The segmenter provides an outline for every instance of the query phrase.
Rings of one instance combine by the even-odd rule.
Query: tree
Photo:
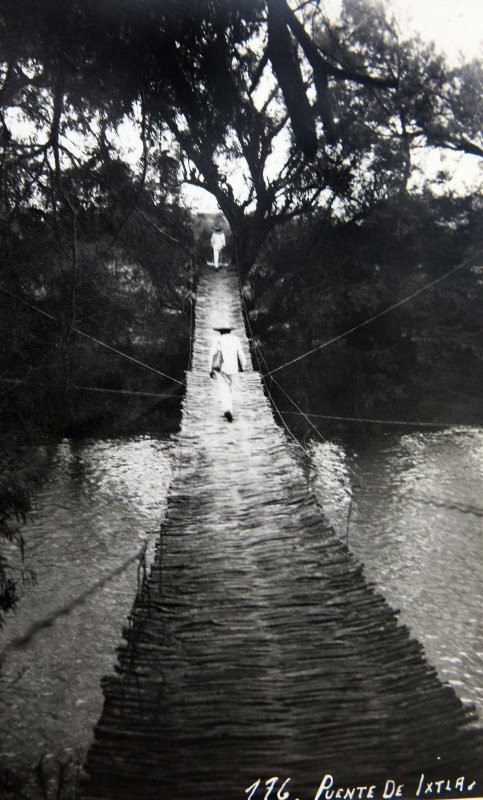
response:
[[[387,419],[460,421],[478,423],[481,419],[480,387],[483,376],[483,355],[479,319],[482,297],[481,267],[460,269],[443,282],[374,321],[324,347],[320,346],[362,324],[452,269],[482,247],[482,203],[479,194],[462,198],[447,195],[437,198],[428,189],[419,195],[396,194],[373,207],[363,220],[338,221],[323,219],[322,213],[294,221],[271,234],[248,277],[252,288],[247,304],[256,360],[264,354],[260,369],[279,408],[294,413],[285,392],[306,412]],[[307,430],[306,421],[301,417],[302,432]],[[269,372],[275,370],[273,386]],[[291,362],[306,353],[307,357]]]
[[[2,343],[2,380],[0,391],[3,429],[11,427],[27,438],[23,422],[26,418],[34,436],[43,431],[65,431],[84,422],[107,417],[108,395],[79,395],[78,385],[123,389],[139,389],[139,370],[93,343],[79,337],[77,328],[153,366],[166,349],[161,370],[183,381],[190,322],[191,246],[189,215],[177,204],[173,159],[163,152],[140,108],[140,128],[146,132],[139,170],[123,161],[113,128],[100,110],[81,120],[75,107],[75,91],[81,80],[66,80],[61,112],[55,123],[55,95],[48,91],[49,82],[40,62],[24,62],[20,69],[26,81],[4,113],[4,121],[11,134],[0,161],[0,250],[2,254],[2,273],[0,277],[0,339]],[[155,392],[172,389],[172,381],[153,382],[154,374],[146,373],[143,388]],[[51,132],[56,125],[59,132],[52,137]]]
[[[116,4],[76,2],[68,19],[56,1],[41,3],[24,0],[18,6],[8,2],[5,15],[8,63],[5,70],[4,101],[39,84],[52,95],[52,113],[46,145],[52,152],[58,192],[63,194],[59,174],[61,159],[59,139],[61,121],[69,106],[81,121],[83,107],[94,109],[113,124],[137,103],[143,108],[143,125],[147,117],[174,136],[186,158],[184,179],[212,191],[230,222],[244,262],[249,263],[269,230],[280,221],[310,208],[326,188],[339,181],[340,155],[327,153],[324,162],[308,168],[308,160],[316,157],[318,144],[317,119],[321,119],[327,141],[335,143],[336,135],[329,102],[328,78],[387,86],[392,80],[344,69],[325,59],[285,0],[181,3],[174,0]],[[276,142],[287,136],[290,119],[294,140],[287,143],[285,163],[273,179],[266,170]],[[242,164],[250,187],[244,199],[237,198],[229,180],[230,161]],[[305,74],[310,64],[317,101],[309,103]],[[32,78],[24,68],[25,64],[42,64]],[[4,136],[7,140],[12,133],[3,118]],[[295,203],[295,186],[300,191]]]
[[[243,269],[250,265],[267,234],[278,224],[322,205],[345,205],[351,213],[363,213],[368,204],[394,188],[403,190],[411,174],[411,149],[415,143],[479,153],[478,112],[469,113],[471,103],[482,107],[477,95],[478,68],[472,66],[452,72],[434,52],[417,42],[399,41],[394,25],[379,2],[361,8],[346,1],[340,23],[328,23],[318,2],[304,2],[297,8],[286,0],[126,0],[120,3],[73,0],[70,16],[58,0],[7,0],[5,13],[8,66],[4,86],[5,97],[37,81],[54,97],[49,139],[55,158],[58,123],[68,102],[80,120],[86,109],[114,129],[126,113],[137,113],[142,138],[149,152],[149,130],[162,131],[171,154],[178,148],[183,180],[211,191],[231,225]],[[23,65],[42,64],[32,81]],[[5,126],[5,139],[12,132]]]

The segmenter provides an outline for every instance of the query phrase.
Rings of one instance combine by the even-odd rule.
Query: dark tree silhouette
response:
[[[62,155],[67,155],[59,137],[70,110],[73,127],[85,125],[85,117],[96,115],[104,127],[116,124],[137,105],[142,109],[140,125],[144,143],[149,138],[148,129],[167,130],[181,149],[183,180],[205,188],[214,195],[232,227],[243,267],[251,263],[268,232],[278,223],[310,210],[322,201],[353,194],[355,169],[379,147],[381,127],[390,134],[390,151],[396,170],[400,164],[406,182],[409,175],[411,143],[422,137],[425,143],[480,154],[478,115],[469,113],[469,98],[477,99],[478,71],[474,66],[451,72],[433,52],[417,43],[400,42],[382,6],[374,3],[370,12],[347,3],[340,25],[328,24],[316,2],[302,3],[297,10],[285,0],[127,0],[115,4],[101,0],[72,0],[68,15],[59,0],[6,0],[4,15],[5,58],[2,105],[30,101],[39,121],[45,114],[43,89],[51,101],[45,141],[32,145],[37,164],[50,152],[55,179],[52,190],[74,224],[74,208],[60,178]],[[14,152],[11,124],[2,116],[2,138],[8,152]],[[240,194],[231,178],[234,170],[244,175],[248,189]],[[100,136],[94,162],[105,156],[105,137]],[[38,180],[36,168],[30,170],[30,182]],[[284,153],[276,166],[276,153]],[[75,247],[70,258],[75,266]],[[29,157],[17,151],[17,158]]]
[[[71,0],[68,15],[59,0],[6,0],[4,15],[5,60],[2,103],[29,102],[46,129],[46,137],[29,152],[17,152],[8,118],[2,119],[5,149],[21,160],[34,155],[38,165],[47,154],[54,174],[52,202],[62,205],[73,227],[75,210],[59,174],[68,154],[62,130],[88,128],[88,121],[96,121],[98,145],[91,157],[93,164],[105,159],[107,137],[101,133],[117,125],[136,109],[145,152],[142,168],[147,170],[163,152],[152,149],[153,140],[160,133],[165,136],[164,153],[178,154],[181,173],[177,179],[205,188],[214,195],[232,227],[242,267],[250,266],[266,236],[278,224],[321,205],[330,207],[336,199],[352,208],[380,195],[381,186],[404,189],[411,172],[411,149],[414,144],[445,147],[481,155],[481,104],[477,89],[481,71],[475,64],[451,71],[440,57],[416,40],[400,42],[391,20],[379,2],[363,8],[345,2],[340,24],[328,23],[317,2],[302,2],[298,8],[284,0],[124,0],[118,4],[100,0]],[[30,169],[30,182],[40,181],[37,168]],[[76,255],[72,246],[71,262],[75,265]]]

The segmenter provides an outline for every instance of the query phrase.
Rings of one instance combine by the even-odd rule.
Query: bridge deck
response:
[[[207,377],[207,362],[213,324],[220,315],[232,317],[249,359],[235,273],[229,269],[202,275],[198,290],[193,365],[188,380],[176,471],[170,491],[168,510],[150,579],[134,606],[115,676],[104,679],[105,706],[87,762],[86,798],[216,800],[245,797],[245,789],[259,777],[292,776],[292,798],[311,799],[325,771],[333,773],[338,781],[377,783],[390,776],[402,782],[422,772],[470,774],[477,760],[478,735],[466,725],[470,718],[451,689],[441,684],[416,643],[385,602],[366,582],[360,569],[325,521],[280,428],[276,425],[257,373],[250,371],[241,376],[232,425],[221,416],[215,383]]]

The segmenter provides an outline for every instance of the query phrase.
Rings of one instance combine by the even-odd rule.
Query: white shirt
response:
[[[242,368],[244,371],[246,364],[246,360],[238,337],[234,334],[230,334],[217,335],[213,341],[209,359],[209,370],[211,373],[212,367],[212,360],[217,351],[220,349],[223,357],[221,371],[230,375],[239,372],[238,359]]]
[[[225,237],[223,231],[218,231],[220,232],[215,231],[212,235],[211,240],[211,244],[212,248],[216,250],[220,250],[224,247],[226,242]]]

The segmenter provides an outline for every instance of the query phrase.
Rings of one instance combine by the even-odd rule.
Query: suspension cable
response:
[[[193,256],[191,248],[190,250],[190,286],[189,293],[190,315],[190,336],[189,347],[188,364],[187,368],[188,372],[191,368],[193,348],[194,330],[194,310],[193,306],[194,288],[193,261]]]
[[[77,328],[72,328],[72,331],[85,338],[121,356],[126,359],[139,365],[155,373],[176,383],[184,386],[185,382],[179,380],[127,354],[95,337],[92,336]],[[55,322],[59,323],[58,319],[52,315],[8,291],[0,287],[0,291],[12,297],[16,300],[40,314],[50,319]]]
[[[370,418],[353,417],[321,414],[308,412],[308,414],[301,412],[304,417],[309,417],[330,420],[389,425],[416,427],[444,427],[481,428],[481,425],[469,423],[434,422],[391,420],[384,419]],[[282,415],[299,415],[300,412],[282,410]]]
[[[260,361],[268,366],[263,354],[254,337],[244,297],[239,264],[237,244],[235,239],[235,254],[239,285],[239,289],[245,316],[254,350],[255,357],[257,361],[259,371],[261,374]],[[298,439],[288,425],[274,400],[266,382],[265,387],[270,400],[287,432],[296,445],[300,447],[306,456],[308,456],[308,451]],[[285,393],[289,400],[296,405],[286,393]]]
[[[162,399],[166,399],[174,396],[181,390],[177,387],[176,387],[169,391],[162,393],[129,390],[125,389],[113,389],[102,387],[78,385],[74,385],[73,388],[80,390],[82,390],[100,393],[115,394],[130,396],[150,397]]]
[[[162,229],[156,224],[143,212],[136,206],[133,211],[138,214],[144,221],[158,233],[163,236],[180,245],[180,241],[167,232]]]
[[[354,326],[340,334],[294,358],[263,374],[262,379],[279,371],[336,342],[354,332],[364,327],[413,299],[457,272],[471,265],[475,258],[483,255],[483,248],[470,257],[442,275],[426,284],[405,297],[362,322]]]
[[[321,440],[325,443],[328,441],[314,424],[309,417],[315,415],[307,415],[300,407],[288,394],[283,387],[279,384],[277,380],[270,376],[271,379],[293,405],[297,410],[296,412],[287,412],[289,413],[296,414],[304,417],[312,429],[316,431]]]
[[[247,322],[252,340],[255,350],[259,352],[262,361],[268,370],[268,365],[260,347],[254,337],[243,293],[238,258],[237,246],[235,241],[235,249],[237,261],[237,267],[239,280],[240,292]],[[305,417],[310,426],[318,435],[323,442],[327,441],[320,431],[292,398],[271,374],[268,373],[271,380],[287,398],[297,410],[299,414]],[[266,388],[269,395],[270,399],[283,423],[287,427],[279,409],[275,403],[266,383],[265,384]],[[295,438],[293,433],[290,429],[290,435]]]

